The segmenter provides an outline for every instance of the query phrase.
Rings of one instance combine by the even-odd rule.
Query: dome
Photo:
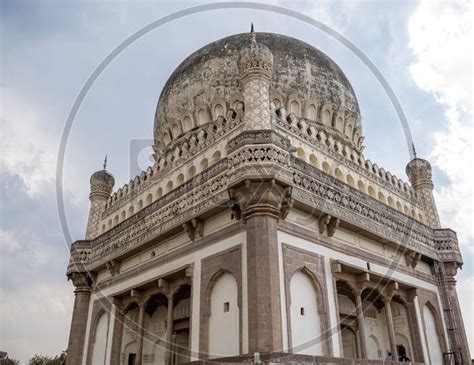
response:
[[[362,134],[358,102],[352,86],[338,65],[322,52],[310,45],[301,41],[287,36],[271,33],[255,33],[257,41],[256,52],[260,53],[263,60],[273,61],[270,84],[270,95],[273,111],[283,108],[297,117],[313,118],[323,124],[323,118],[329,129],[335,128],[338,122],[341,133],[345,133],[357,148]],[[215,120],[220,115],[225,116],[225,110],[238,109],[238,104],[243,102],[241,83],[242,58],[245,59],[245,48],[249,48],[249,32],[227,37],[206,45],[191,55],[181,63],[168,80],[161,93],[156,112],[154,125],[155,152],[159,157],[171,142],[190,130]],[[307,108],[310,102],[316,105],[308,116]],[[350,133],[344,130],[345,126],[350,125]],[[326,109],[330,110],[330,114],[324,115]]]
[[[96,172],[92,174],[90,179],[91,193],[105,193],[109,196],[112,191],[113,187],[115,183],[115,180],[112,174],[105,169]]]

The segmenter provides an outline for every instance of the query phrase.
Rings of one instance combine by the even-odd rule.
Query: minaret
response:
[[[418,201],[425,211],[426,219],[427,224],[433,228],[440,228],[440,222],[433,194],[433,190],[434,186],[432,180],[431,166],[429,162],[423,159],[418,158],[414,152],[414,159],[407,164],[406,172],[412,185],[416,192]]]
[[[248,45],[241,49],[238,63],[241,81],[241,87],[244,97],[246,130],[253,130],[271,129],[269,89],[273,66],[273,56],[268,47],[263,44],[257,42],[257,36],[254,30],[252,22]]]
[[[106,170],[107,160],[107,155],[104,160],[103,169],[96,172],[90,177],[90,192],[89,199],[91,203],[90,207],[85,239],[88,240],[95,238],[99,233],[99,228],[100,216],[105,208],[107,200],[110,197],[115,181],[114,177]]]

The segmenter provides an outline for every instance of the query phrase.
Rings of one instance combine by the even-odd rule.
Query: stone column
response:
[[[357,290],[355,294],[356,303],[357,319],[358,326],[359,330],[360,343],[361,353],[361,358],[363,359],[368,359],[367,352],[366,337],[365,333],[364,318],[363,307],[361,297],[361,291]]]
[[[256,181],[246,180],[240,185],[231,189],[229,193],[235,209],[245,222],[247,235],[247,266],[248,288],[248,310],[249,352],[275,352],[282,351],[282,328],[279,275],[277,229],[278,220],[283,217],[287,209],[291,189],[274,180],[266,180]]]
[[[441,283],[442,287],[440,289],[445,316],[446,320],[446,324],[451,350],[456,353],[456,361],[460,364],[470,364],[470,354],[464,324],[460,307],[456,290],[456,281],[455,276],[460,265],[458,262],[444,262],[439,265],[443,265],[441,272],[437,274],[441,276]],[[461,361],[460,355],[462,355],[462,359]]]
[[[122,344],[124,321],[125,317],[120,304],[118,300],[114,299],[115,310],[113,330],[112,341],[111,364],[120,364],[121,348]]]
[[[139,305],[139,311],[138,318],[137,337],[138,341],[136,359],[136,365],[141,365],[143,361],[143,350],[144,330],[145,308],[145,301],[141,301]]]
[[[168,299],[168,304],[167,321],[166,344],[166,363],[167,365],[171,365],[172,364],[173,338],[173,325],[174,317],[173,319],[174,301],[174,292],[171,292],[167,295]]]
[[[72,280],[73,284],[76,288],[74,292],[75,296],[74,307],[71,323],[67,353],[66,365],[82,365],[83,356],[85,343],[86,331],[88,320],[88,315],[90,302],[92,281],[88,273],[82,272],[76,272],[69,274],[69,279]]]
[[[391,298],[384,298],[385,310],[386,314],[387,324],[388,334],[391,352],[393,361],[398,361],[398,356],[396,344],[394,328],[393,319],[391,308]]]

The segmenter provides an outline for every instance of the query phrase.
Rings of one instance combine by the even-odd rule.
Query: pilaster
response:
[[[458,262],[442,262],[438,264],[437,273],[441,287],[440,291],[445,317],[448,336],[450,347],[450,351],[455,353],[456,361],[457,364],[469,364],[471,360],[467,338],[461,311],[456,289],[456,281],[455,276],[460,265]]]
[[[84,353],[86,330],[88,321],[88,317],[91,294],[92,280],[91,276],[87,273],[83,272],[75,272],[68,275],[76,289],[74,291],[75,298],[68,345],[67,354],[68,354],[66,362],[67,365],[82,365],[83,353]]]

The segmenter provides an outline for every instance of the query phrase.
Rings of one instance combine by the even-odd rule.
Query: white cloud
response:
[[[447,175],[448,185],[436,188],[435,195],[442,224],[454,228],[458,233],[460,244],[464,249],[465,261],[471,260],[474,254],[473,213],[474,200],[472,182],[474,178],[472,141],[474,137],[472,94],[473,77],[472,72],[472,4],[468,2],[436,2],[422,1],[410,18],[408,27],[409,35],[409,43],[416,60],[410,67],[411,74],[417,85],[423,90],[432,94],[445,109],[445,129],[432,132],[433,147],[429,158],[433,164]],[[474,277],[468,273],[461,276],[458,285],[458,293],[471,349],[474,349],[473,317],[471,307],[474,288]]]
[[[0,139],[1,143],[0,166],[1,171],[7,170],[21,176],[30,194],[36,194],[44,183],[51,183],[55,177],[57,142],[44,126],[48,121],[48,116],[35,107],[31,100],[25,100],[14,92],[8,87],[2,87],[2,93],[0,117]]]
[[[471,167],[473,162],[472,156],[473,152],[472,141],[474,134],[472,119],[472,26],[471,21],[472,5],[467,2],[438,2],[422,1],[411,17],[408,24],[409,36],[409,43],[416,60],[410,67],[412,77],[420,88],[432,94],[440,104],[444,106],[446,111],[445,115],[446,125],[444,130],[433,132],[433,148],[430,157],[431,162],[445,173],[449,180],[449,185],[436,190],[436,195],[440,213],[443,223],[454,227],[458,230],[462,243],[467,246],[473,245],[472,219],[473,215],[473,193],[471,185],[474,177],[474,172]]]

